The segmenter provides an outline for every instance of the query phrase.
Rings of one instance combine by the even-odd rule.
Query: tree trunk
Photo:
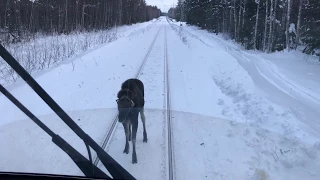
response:
[[[242,17],[242,24],[241,28],[243,29],[244,28],[245,20],[246,6],[247,0],[244,0],[243,3],[244,3]],[[260,1],[261,0],[259,0],[259,1]]]
[[[286,47],[289,52],[289,46],[290,44],[289,37],[290,39],[289,34],[289,29],[290,21],[291,5],[291,0],[287,0],[288,5],[287,12],[287,16],[286,31]]]
[[[299,43],[300,39],[300,34],[301,20],[302,8],[303,4],[303,0],[300,0],[299,5],[298,19],[297,22],[296,34],[296,38],[295,49],[297,48],[300,42]]]
[[[32,32],[33,24],[34,9],[34,3],[32,3],[31,12],[29,24],[29,31]]]
[[[257,34],[258,28],[259,14],[260,4],[260,0],[258,0],[257,8],[256,15],[255,31],[254,34],[254,48],[256,51],[257,47]]]
[[[66,0],[65,5],[65,21],[64,30],[67,34],[68,32],[68,0]]]
[[[274,43],[275,41],[276,35],[275,30],[277,27],[276,19],[277,15],[277,12],[278,0],[274,0],[274,7],[273,11],[274,15],[273,16],[273,23],[272,28],[271,39],[270,37],[271,41],[271,47],[273,48]]]
[[[272,43],[273,29],[274,14],[273,13],[273,1],[275,0],[271,0],[270,11],[270,15],[269,24],[270,22],[269,27],[269,31],[268,46],[268,52],[271,52],[273,48],[272,45],[273,47]]]
[[[238,24],[237,31],[238,41],[240,41],[240,31],[242,22],[241,21],[242,13],[243,9],[241,3],[242,5],[242,0],[240,0],[239,5],[239,9],[238,20]]]
[[[236,4],[236,0],[234,0],[234,38],[236,42],[238,41],[237,32],[237,19]]]
[[[223,6],[222,10],[223,14],[222,19],[223,17],[222,22],[222,33],[225,33],[225,28],[226,30],[225,25],[226,27],[225,22],[225,10],[223,9],[225,9]]]
[[[45,20],[44,29],[46,31],[50,30],[49,29],[49,4],[48,0],[46,2],[45,8],[46,8]]]
[[[16,23],[15,26],[15,31],[16,29],[18,36],[17,34],[18,38],[17,36],[18,39],[17,40],[19,41],[21,34],[22,29],[21,28],[21,14],[19,5],[21,5],[17,2],[16,1],[15,14]]]
[[[232,32],[232,9],[230,6],[229,20],[229,26],[228,24],[229,30],[230,35]]]
[[[263,43],[263,50],[266,51],[267,47],[267,34],[268,20],[268,16],[269,18],[268,13],[268,9],[269,3],[268,5],[269,0],[267,0],[266,3],[266,9],[265,24],[264,32]]]
[[[101,11],[100,10],[100,4],[101,3],[97,2],[94,8],[95,11],[94,16],[94,23],[93,27],[94,29],[98,29],[101,28],[101,24],[99,22],[99,15]]]
[[[84,17],[85,13],[85,9],[86,5],[84,1],[83,3],[82,10],[81,23],[81,27],[84,28],[85,26],[85,21]]]
[[[75,16],[75,29],[78,30],[78,15],[79,11],[78,13],[79,9],[78,10],[79,6],[79,0],[76,0]]]
[[[9,6],[8,8],[9,4],[9,1],[11,0],[7,0],[5,10],[4,24],[4,29],[6,30],[8,26],[7,25],[7,19],[8,15],[7,14]]]
[[[122,8],[122,0],[118,0],[119,2],[119,17],[118,24],[121,25],[122,25],[122,13],[123,15]]]

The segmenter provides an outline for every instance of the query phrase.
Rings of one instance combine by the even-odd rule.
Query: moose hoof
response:
[[[123,153],[128,154],[129,152],[129,148],[128,148],[124,150]]]
[[[136,164],[137,163],[137,159],[133,160],[132,159],[132,164]]]
[[[138,163],[137,162],[137,157],[135,153],[132,155],[132,164]]]
[[[147,133],[145,131],[143,134],[143,142],[146,143],[147,143],[148,138],[147,137]]]

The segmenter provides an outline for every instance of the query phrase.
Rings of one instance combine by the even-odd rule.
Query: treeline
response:
[[[178,5],[173,9],[169,9],[169,16],[180,21],[185,21],[191,25],[195,25],[215,33],[223,33],[228,35],[237,42],[238,42],[248,49],[256,49],[268,52],[272,52],[278,50],[289,49],[295,49],[298,47],[303,47],[303,52],[310,54],[315,52],[315,50],[320,49],[320,0],[227,0],[178,0]]]
[[[33,0],[0,0],[0,37],[4,37],[4,34],[9,36],[12,40],[18,40],[27,33],[34,33],[38,32],[49,33],[54,32],[67,34],[75,30],[98,30],[105,29],[119,25],[130,24],[147,21],[160,16],[160,10],[154,6],[148,6],[144,0]]]

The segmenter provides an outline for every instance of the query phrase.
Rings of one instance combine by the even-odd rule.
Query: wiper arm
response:
[[[109,171],[113,178],[120,179],[136,179],[128,172],[119,164],[108,154],[88,135],[72,120],[69,116],[47,93],[28,73],[17,61],[0,43],[0,55],[21,77],[46,103],[73,131],[87,144],[96,151],[97,155],[104,166]]]

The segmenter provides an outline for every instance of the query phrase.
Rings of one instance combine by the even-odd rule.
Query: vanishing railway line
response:
[[[162,28],[164,28],[164,55],[163,59],[164,67],[164,80],[163,78],[164,84],[164,107],[165,117],[164,115],[165,124],[164,126],[166,134],[166,155],[167,159],[166,170],[167,174],[166,175],[167,179],[172,180],[174,179],[174,170],[173,163],[174,165],[172,135],[171,109],[170,92],[170,88],[168,66],[167,40],[167,36],[166,27],[161,27],[160,27],[155,36],[151,44],[150,45],[148,50],[136,74],[135,73],[135,78],[139,78],[143,73],[142,73],[144,69],[145,65],[149,58],[151,52],[154,48],[155,43],[157,40],[160,32]],[[106,150],[109,145],[113,136],[114,135],[118,125],[118,114],[116,114],[113,119],[109,129],[105,135],[101,144],[99,145]],[[99,161],[100,161],[98,157],[94,157],[94,165],[98,165]]]

